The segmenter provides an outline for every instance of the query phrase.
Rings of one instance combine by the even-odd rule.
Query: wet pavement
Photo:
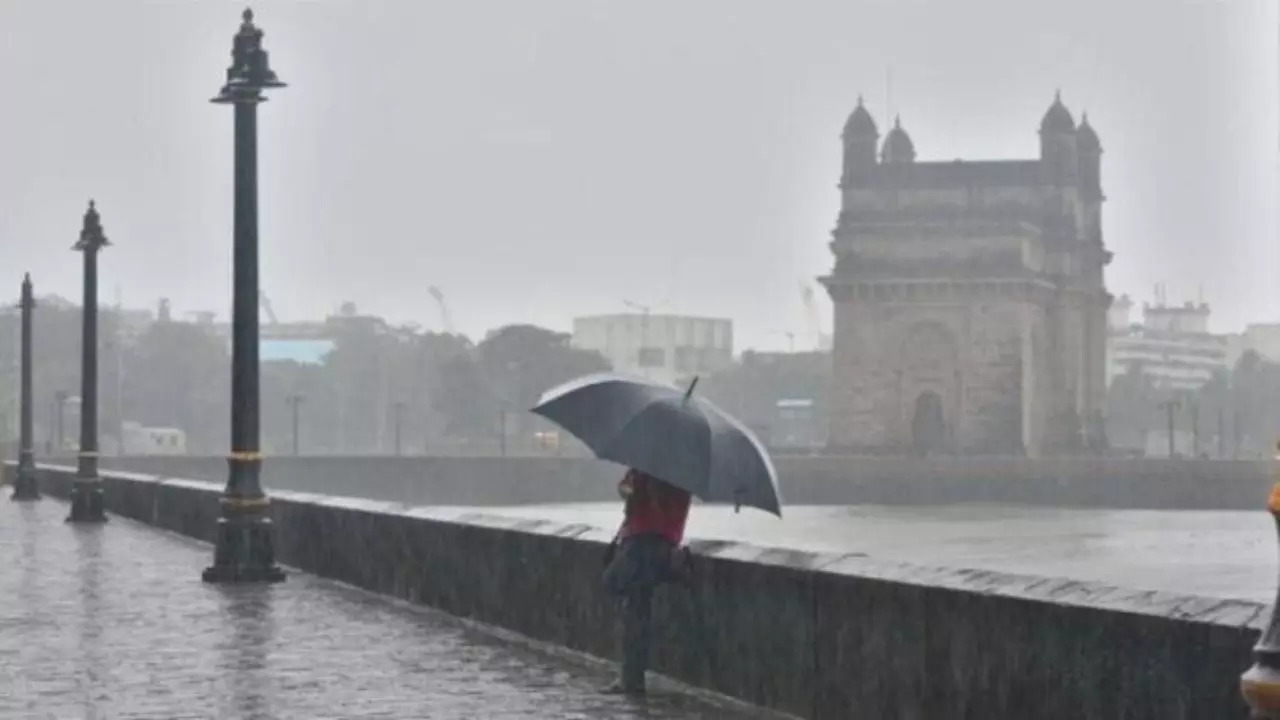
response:
[[[758,545],[843,553],[858,552],[885,559],[936,566],[958,567],[1101,582],[1114,586],[1271,603],[1277,591],[1277,536],[1271,517],[1264,511],[1145,511],[970,505],[928,507],[824,506],[785,507],[782,519],[746,508],[737,514],[727,507],[695,505],[690,514],[688,536],[741,541]],[[612,529],[621,518],[618,504],[536,505],[507,508],[482,508],[481,512],[587,524]]]
[[[11,720],[63,718],[176,720],[190,718],[297,720],[349,719],[580,718],[596,720],[778,717],[661,683],[643,704],[595,692],[612,676],[607,665],[314,577],[293,572],[281,585],[250,587],[209,586],[200,581],[200,572],[212,558],[209,546],[114,517],[103,527],[65,525],[66,504],[49,498],[36,503],[16,503],[0,500],[0,718]]]

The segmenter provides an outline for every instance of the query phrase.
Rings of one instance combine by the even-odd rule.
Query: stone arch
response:
[[[911,421],[911,434],[912,446],[917,454],[929,455],[943,450],[946,446],[947,434],[942,397],[935,390],[925,390],[916,396]]]
[[[952,330],[941,322],[929,320],[915,323],[905,331],[897,356],[900,383],[899,392],[900,422],[899,444],[923,452],[939,452],[951,445],[959,400],[958,373],[960,358],[959,345]]]

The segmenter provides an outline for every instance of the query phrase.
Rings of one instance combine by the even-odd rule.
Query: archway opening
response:
[[[942,400],[939,394],[933,391],[925,391],[916,398],[912,421],[912,435],[914,450],[923,455],[934,454],[943,451],[945,443],[945,423]]]

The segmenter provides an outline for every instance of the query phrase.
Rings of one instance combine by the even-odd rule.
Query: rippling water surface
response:
[[[1268,602],[1275,597],[1278,544],[1272,519],[1265,511],[1249,512],[1199,511],[1141,511],[969,505],[928,507],[800,506],[785,508],[782,519],[747,508],[736,514],[728,507],[695,505],[690,515],[688,535],[823,552],[857,552],[900,561],[1097,581],[1124,587]],[[614,528],[621,518],[618,504],[540,505],[505,508],[483,508],[480,512],[540,518]]]

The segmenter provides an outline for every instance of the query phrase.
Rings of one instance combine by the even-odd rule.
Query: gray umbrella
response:
[[[600,458],[635,468],[686,490],[708,502],[724,502],[752,506],[780,516],[781,501],[776,473],[765,448],[745,426],[704,398],[692,395],[696,378],[687,391],[617,374],[595,374],[574,380],[545,392],[532,411],[554,422],[586,444]]]

